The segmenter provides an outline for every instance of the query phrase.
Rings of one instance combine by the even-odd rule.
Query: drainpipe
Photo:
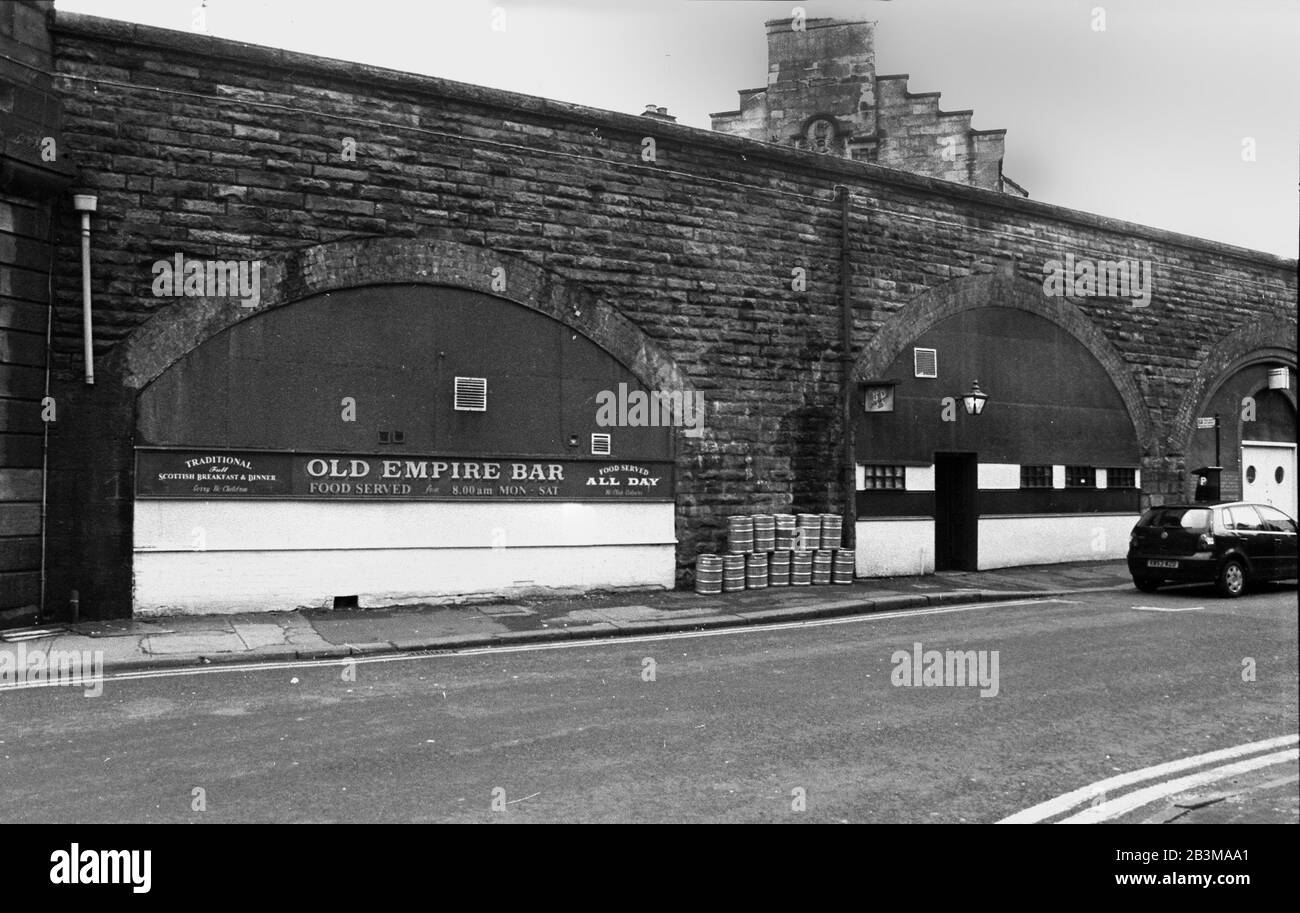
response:
[[[842,411],[843,445],[844,537],[844,545],[851,550],[856,548],[856,475],[854,463],[853,428],[853,371],[854,367],[853,344],[853,314],[851,300],[850,261],[850,194],[847,186],[838,186],[841,209],[840,270],[841,320]]]
[[[90,257],[90,214],[97,210],[97,197],[93,194],[73,194],[74,209],[81,214],[81,246],[83,313],[83,337],[85,372],[85,383],[89,385],[94,383]]]
[[[57,215],[56,197],[51,196],[47,206],[47,229],[46,248],[48,260],[47,269],[47,321],[43,399],[41,404],[42,416],[42,457],[40,531],[40,591],[38,609],[38,623],[44,622],[46,612],[47,586],[48,476],[50,422],[44,420],[44,411],[51,395],[52,334],[55,307],[54,268],[56,255],[55,226]]]

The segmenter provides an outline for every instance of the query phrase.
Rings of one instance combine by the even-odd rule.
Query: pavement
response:
[[[1133,588],[1124,560],[1031,566],[974,572],[942,572],[931,575],[859,580],[847,585],[770,588],[704,596],[685,590],[600,591],[584,595],[449,605],[407,605],[365,609],[310,610],[211,615],[183,615],[117,620],[102,620],[0,631],[0,650],[13,650],[21,641],[28,651],[100,651],[103,672],[225,663],[245,663],[307,659],[341,659],[354,656],[415,651],[443,650],[764,624],[954,604],[1018,599]]]

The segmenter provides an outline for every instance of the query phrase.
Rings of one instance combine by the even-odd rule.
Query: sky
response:
[[[911,92],[940,92],[943,110],[973,109],[975,129],[1007,129],[1004,171],[1036,200],[1295,258],[1300,230],[1296,193],[1300,158],[1300,4],[1295,0],[835,0],[760,2],[752,0],[136,0],[56,0],[56,8],[192,31],[202,2],[202,29],[215,36],[392,68],[635,114],[650,103],[665,106],[682,123],[707,130],[710,113],[736,109],[738,89],[763,86],[767,75],[765,19],[789,17],[797,5],[809,16],[874,20],[877,74],[908,73]]]

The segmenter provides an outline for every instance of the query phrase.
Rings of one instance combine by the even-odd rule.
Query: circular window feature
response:
[[[1246,474],[1246,479],[1248,483],[1254,483],[1256,476],[1256,470],[1254,466],[1248,466]]]
[[[1275,471],[1275,479],[1278,484],[1282,483],[1284,476],[1284,471],[1283,467],[1278,466]]]

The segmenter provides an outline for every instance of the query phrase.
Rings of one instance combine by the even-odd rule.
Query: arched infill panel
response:
[[[915,314],[904,311],[882,331],[880,347],[859,362],[855,451],[858,464],[858,572],[872,576],[1122,557],[1140,507],[1142,443],[1149,431],[1132,418],[1141,401],[1109,344],[1057,303],[1022,295],[1013,280],[979,276],[947,297],[931,295]],[[988,397],[980,414],[967,414],[962,398],[977,381]]]
[[[628,368],[595,343],[544,314],[480,292],[423,285],[390,285],[321,294],[235,323],[175,362],[141,392],[138,409],[134,557],[136,613],[247,611],[341,604],[384,605],[556,589],[674,584],[673,428],[668,424],[610,425],[601,408],[648,393]]]

